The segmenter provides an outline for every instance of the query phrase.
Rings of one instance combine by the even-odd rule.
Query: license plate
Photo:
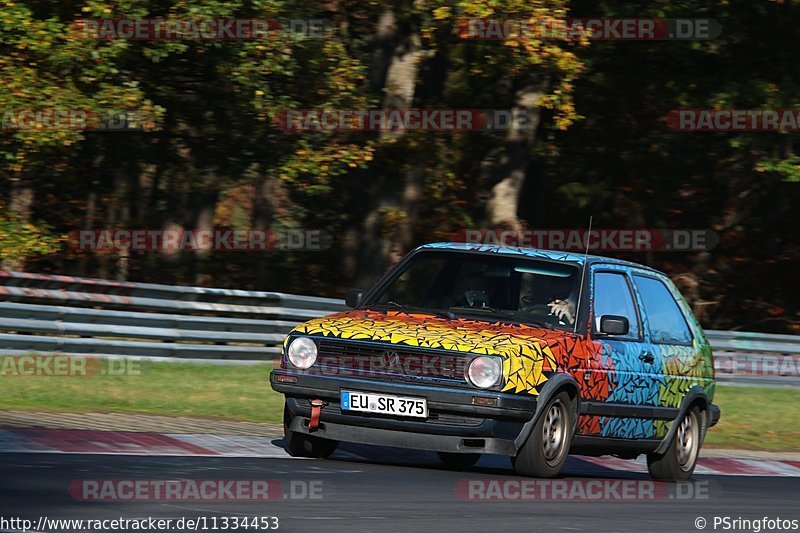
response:
[[[355,411],[385,414],[400,416],[426,418],[428,414],[426,399],[353,391],[341,391],[341,407],[343,411]]]

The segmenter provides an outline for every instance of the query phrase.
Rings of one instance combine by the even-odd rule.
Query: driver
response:
[[[467,276],[463,285],[463,297],[469,307],[487,308],[491,307],[491,299],[495,292],[495,288],[489,279],[488,279],[480,272],[472,272]]]

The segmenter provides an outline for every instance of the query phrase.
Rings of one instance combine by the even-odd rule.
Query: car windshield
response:
[[[444,316],[460,316],[482,320],[518,322],[571,330],[574,325],[580,270],[573,264],[527,258],[468,253],[436,252],[420,252],[415,255],[365,302],[364,307],[404,309],[408,311],[425,311]]]

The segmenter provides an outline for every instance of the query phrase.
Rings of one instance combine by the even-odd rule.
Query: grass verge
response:
[[[272,390],[268,383],[271,364],[248,366],[224,366],[204,364],[135,362],[136,375],[64,377],[50,376],[0,376],[0,409],[34,410],[56,412],[129,412],[176,416],[205,417],[254,422],[281,423],[283,397]]]
[[[0,377],[0,409],[66,412],[130,412],[177,416],[206,417],[255,422],[281,423],[283,397],[271,390],[268,383],[269,364],[253,366],[221,366],[197,364],[137,362],[139,375],[75,377]],[[800,452],[800,390],[725,386],[718,386],[715,401],[722,409],[722,418],[718,425],[710,430],[706,442],[707,447]]]
[[[707,447],[772,451],[785,451],[800,452],[800,389],[727,386],[718,385],[714,402],[721,407],[722,415],[719,423],[709,430],[705,443]]]

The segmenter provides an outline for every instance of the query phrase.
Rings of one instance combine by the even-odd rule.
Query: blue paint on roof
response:
[[[607,263],[650,270],[656,270],[647,266],[623,260],[607,257],[555,250],[547,250],[525,247],[519,247],[474,243],[452,242],[439,242],[422,245],[417,250],[431,249],[478,252],[483,253],[493,253],[505,255],[520,255],[532,258],[560,261],[583,265],[585,258],[590,264],[597,263]]]

